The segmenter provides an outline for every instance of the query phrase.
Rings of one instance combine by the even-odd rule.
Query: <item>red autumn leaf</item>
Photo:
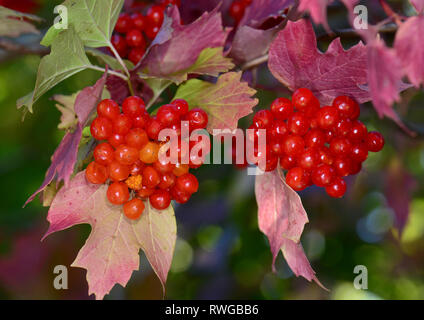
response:
[[[96,107],[101,97],[106,82],[107,74],[106,72],[96,83],[94,86],[83,89],[78,95],[76,99],[74,108],[75,112],[78,117],[78,124],[74,132],[70,132],[66,133],[63,139],[58,147],[52,157],[52,162],[46,173],[46,176],[42,184],[36,192],[26,201],[25,205],[29,203],[55,179],[59,182],[62,181],[67,185],[74,170],[74,167],[77,160],[78,149],[82,134],[82,129],[86,126],[89,119],[89,116]]]
[[[276,18],[282,15],[286,9],[294,5],[295,0],[257,0],[252,2],[252,4],[247,7],[244,15],[242,20],[240,21],[240,25],[247,25],[252,27],[257,28],[261,27],[264,22],[270,18]]]
[[[394,48],[396,49],[396,53],[403,67],[405,73],[411,82],[415,87],[419,88],[420,84],[424,83],[424,47],[422,44],[421,36],[424,32],[424,16],[422,15],[409,18],[406,22],[402,24],[396,34]]]
[[[107,185],[95,185],[87,182],[84,171],[79,173],[70,181],[69,185],[62,188],[58,193],[53,201],[48,214],[48,219],[50,226],[44,238],[51,234],[71,227],[78,224],[90,224],[92,228],[91,234],[73,262],[72,266],[86,269],[89,288],[89,294],[95,294],[96,299],[101,299],[118,283],[125,287],[133,271],[139,269],[139,250],[142,249],[164,287],[172,260],[176,238],[176,222],[172,206],[162,211],[154,210],[147,201],[146,207],[141,217],[137,221],[129,220],[124,216],[122,206],[116,206],[111,204],[106,197]]]
[[[275,271],[275,260],[280,250],[281,250],[287,262],[294,273],[298,276],[302,276],[309,281],[313,280],[322,286],[317,278],[304,253],[300,240],[305,224],[308,223],[308,218],[300,198],[298,194],[287,185],[282,177],[282,171],[278,169],[274,171],[265,173],[256,177],[255,190],[256,198],[258,206],[258,221],[260,230],[268,237],[273,258],[272,266]]]

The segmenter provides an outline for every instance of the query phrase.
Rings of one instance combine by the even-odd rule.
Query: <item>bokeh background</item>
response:
[[[349,180],[349,193],[341,200],[330,199],[322,189],[312,188],[300,193],[311,222],[306,225],[302,240],[307,255],[318,277],[330,292],[293,275],[281,255],[277,259],[277,274],[271,272],[271,255],[266,238],[257,228],[257,208],[254,195],[254,178],[228,165],[206,165],[196,171],[200,181],[200,191],[188,204],[175,207],[178,225],[178,238],[172,267],[168,278],[166,298],[171,299],[424,299],[424,139],[424,93],[411,88],[402,94],[402,102],[397,109],[409,127],[417,131],[417,137],[408,136],[388,119],[379,119],[370,103],[362,106],[361,120],[370,128],[381,131],[386,139],[386,146],[382,153],[370,155],[361,174]],[[86,71],[69,79],[52,90],[36,104],[34,114],[29,114],[22,123],[22,113],[15,108],[16,100],[33,89],[40,57],[36,55],[11,55],[0,50],[0,299],[89,299],[85,269],[69,268],[69,290],[57,290],[53,289],[53,270],[56,265],[70,266],[90,232],[89,225],[77,226],[49,237],[43,242],[39,242],[48,226],[46,219],[47,210],[36,200],[25,208],[21,208],[27,198],[38,188],[50,163],[50,158],[64,134],[57,129],[60,114],[49,97],[55,94],[71,94],[95,82],[101,74],[91,71]],[[142,253],[140,271],[134,273],[127,287],[116,286],[105,299],[162,299],[162,288]],[[288,94],[262,66],[258,74],[260,104],[257,109],[268,107],[274,98]],[[46,29],[53,19],[53,7],[61,1],[26,0],[2,1],[4,5],[19,5],[42,16],[46,21],[41,27]],[[334,29],[346,27],[345,10],[337,2],[329,8],[330,24]],[[355,265],[365,265],[368,269],[368,290],[356,290],[353,286]],[[402,235],[395,231],[395,209],[404,214],[409,212],[409,217]],[[413,13],[407,1],[390,1],[394,8],[407,14]],[[374,5],[376,1],[366,1],[372,10],[370,20],[380,20],[384,16]],[[358,42],[357,37],[342,40],[346,47]],[[171,99],[176,88],[170,88],[165,94],[164,99]],[[328,44],[326,37],[321,37],[320,46],[324,50]],[[33,42],[38,38],[25,36],[18,41]],[[393,40],[389,32],[384,38],[389,43]]]

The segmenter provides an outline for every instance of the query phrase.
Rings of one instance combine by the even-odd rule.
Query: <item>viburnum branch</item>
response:
[[[122,67],[127,76],[126,80],[128,84],[129,90],[131,95],[134,95],[134,90],[132,86],[131,79],[130,79],[131,77],[128,69],[124,62],[115,48],[112,44],[113,43],[109,43],[109,47],[117,60]]]
[[[107,70],[108,74],[116,76],[126,81],[128,81],[128,77],[124,75],[121,73],[115,71],[109,70]],[[106,69],[101,67],[95,66],[90,66],[87,68],[94,70],[102,72],[106,72]]]

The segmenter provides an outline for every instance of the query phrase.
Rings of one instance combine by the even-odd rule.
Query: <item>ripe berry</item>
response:
[[[130,96],[123,101],[122,106],[122,110],[125,115],[132,118],[138,116],[142,115],[146,112],[145,107],[145,103],[143,99],[137,96]]]
[[[272,139],[269,143],[269,147],[271,151],[275,154],[279,156],[284,156],[283,143],[281,139]]]
[[[115,133],[113,134],[112,134],[108,141],[114,148],[118,148],[117,147],[125,142],[125,137],[126,136]]]
[[[86,177],[89,182],[95,184],[101,184],[105,183],[108,177],[108,171],[106,167],[98,163],[93,161],[87,166],[86,171]]]
[[[112,146],[108,143],[102,143],[95,147],[93,154],[94,158],[97,163],[102,165],[105,166],[109,165],[114,159],[114,152],[115,152]]]
[[[168,159],[161,159],[159,158],[153,165],[153,166],[158,172],[162,174],[171,173],[175,167],[176,166],[169,161],[166,160]]]
[[[115,26],[115,30],[120,33],[127,33],[132,27],[132,19],[126,14],[121,14],[117,21],[116,25]]]
[[[134,176],[139,175],[141,175],[142,171],[144,167],[144,164],[140,161],[142,160],[137,160],[135,163],[130,166],[130,175]]]
[[[286,122],[285,122],[281,120],[275,120],[272,124],[270,129],[269,132],[269,137],[270,135],[271,139],[275,139],[280,140],[284,138],[284,137],[288,132],[288,128]]]
[[[325,164],[321,164],[321,165],[314,169],[312,173],[312,180],[314,184],[320,187],[324,187],[327,186],[334,180],[335,176],[335,171],[333,167],[329,165]]]
[[[330,151],[336,156],[348,156],[351,151],[352,147],[350,141],[346,138],[335,137],[331,142],[330,145]]]
[[[126,144],[130,147],[132,147],[140,150],[143,147],[148,143],[149,139],[144,129],[138,128],[134,128],[130,130],[130,131],[125,137]]]
[[[197,129],[205,129],[208,123],[208,115],[203,109],[197,108],[191,110],[186,114],[184,118],[189,122],[189,127],[191,132]]]
[[[180,115],[178,111],[173,104],[169,104],[168,105],[164,105],[159,108],[156,117],[157,115],[157,120],[158,120],[162,123],[164,127],[169,127],[173,124],[177,123],[180,119]]]
[[[358,103],[349,97],[345,96],[338,96],[333,102],[333,106],[337,109],[339,110],[340,117],[345,118],[352,119],[350,120],[355,120],[359,117],[360,109]]]
[[[276,119],[283,120],[285,120],[292,116],[293,112],[294,112],[294,108],[291,101],[289,99],[285,98],[278,98],[272,102],[270,109]]]
[[[309,129],[309,127],[310,123],[308,118],[303,114],[299,112],[296,112],[293,116],[289,118],[288,123],[288,129],[294,134],[302,136],[306,134]]]
[[[344,137],[348,137],[350,134],[352,130],[353,125],[351,120],[349,119],[340,119],[337,123],[335,127],[335,133],[337,136]]]
[[[245,9],[245,5],[242,0],[236,0],[232,2],[232,3],[229,10],[229,14],[235,21],[237,25],[240,22],[244,15]]]
[[[141,115],[137,116],[132,119],[133,128],[141,128],[145,129],[146,126],[150,118],[147,112],[146,112]]]
[[[335,107],[329,106],[327,106],[322,108],[318,111],[317,116],[318,124],[320,128],[328,130],[334,128],[339,120],[338,111]]]
[[[143,57],[145,53],[145,48],[143,47],[132,48],[128,56],[128,59],[135,65],[139,64],[138,63]]]
[[[367,138],[367,129],[365,125],[361,122],[358,120],[357,120],[353,122],[352,125],[350,132],[348,136],[351,141],[355,141],[359,142]]]
[[[152,195],[150,195],[149,199],[151,206],[157,210],[164,210],[168,208],[171,202],[171,197],[168,191],[162,190],[158,189],[160,190],[155,190]]]
[[[146,18],[140,13],[137,12],[133,14],[132,13],[131,18],[133,27],[140,31],[144,31],[146,27],[147,23]]]
[[[320,162],[320,159],[318,151],[314,148],[308,148],[303,152],[299,155],[297,160],[299,166],[307,170],[310,170],[317,166]]]
[[[172,173],[164,173],[166,174],[162,174],[159,185],[158,187],[161,189],[166,190],[172,187],[175,183],[177,179],[175,175]]]
[[[142,32],[136,29],[133,29],[126,34],[126,40],[127,44],[131,47],[145,48],[146,44]]]
[[[138,196],[142,198],[147,198],[156,190],[153,188],[149,188],[145,186],[142,186],[142,187],[137,193]]]
[[[357,162],[353,161],[351,163],[351,168],[350,175],[355,175],[359,173],[361,171],[362,167],[362,163],[361,162]]]
[[[199,184],[197,179],[193,174],[189,173],[187,173],[177,178],[176,183],[176,188],[177,188],[183,192],[190,194],[192,194],[198,191]]]
[[[135,220],[139,219],[144,210],[145,206],[142,200],[138,199],[139,198],[135,198],[125,203],[123,207],[124,213],[127,218],[131,220]]]
[[[127,202],[129,198],[129,192],[128,188],[126,184],[121,182],[113,182],[108,188],[107,193],[107,197],[109,201],[113,204],[117,205],[121,205]]]
[[[272,124],[273,120],[273,114],[271,111],[267,110],[261,110],[257,112],[253,118],[253,123],[257,125],[257,128],[262,129],[270,128]]]
[[[125,145],[119,145],[115,151],[115,159],[119,162],[124,165],[130,166],[131,165],[137,161],[139,157],[139,151],[135,148]]]
[[[147,187],[150,188],[154,188],[159,185],[160,181],[160,176],[158,172],[152,167],[151,166],[147,166],[143,169],[142,176],[142,184]]]
[[[333,166],[335,169],[338,176],[343,177],[350,175],[352,170],[352,161],[348,158],[339,157],[334,160]]]
[[[108,119],[104,117],[98,117],[93,120],[93,121],[90,128],[91,134],[95,140],[106,140],[111,136],[113,131],[113,127],[112,122]]]
[[[150,118],[146,125],[146,131],[150,139],[154,140],[158,140],[158,138],[160,131],[164,128],[161,122],[156,118]]]
[[[127,54],[128,50],[127,43],[124,37],[116,34],[114,36],[113,34],[111,41],[113,46],[121,57],[125,57]]]
[[[299,154],[303,151],[305,147],[305,143],[302,137],[301,137],[297,135],[287,135],[283,140],[283,150],[287,155],[291,156],[295,156]]]
[[[145,32],[146,36],[151,40],[153,40],[156,36],[160,29],[160,27],[158,26],[152,25],[154,24],[149,24],[146,29]]]
[[[130,118],[126,115],[125,114],[121,114],[114,120],[113,125],[113,132],[122,135],[126,135],[130,130],[132,126],[132,122]]]
[[[320,162],[324,164],[331,165],[333,164],[334,160],[334,159],[329,149],[329,148],[325,147],[320,148],[319,151]]]
[[[130,167],[119,162],[115,160],[108,166],[109,172],[109,177],[114,181],[122,181],[126,180],[129,176],[130,172]]]
[[[384,137],[378,132],[373,131],[373,132],[368,133],[366,140],[367,147],[369,151],[374,152],[378,152],[382,150],[384,146],[385,142]]]
[[[163,21],[164,15],[163,7],[159,5],[155,5],[151,7],[150,7],[148,11],[147,12],[147,17],[149,24],[156,26],[161,26]]]
[[[152,164],[158,160],[158,155],[160,147],[157,143],[151,142],[149,142],[140,150],[139,155],[139,159],[144,163],[148,164]]]
[[[321,130],[317,129],[313,129],[308,132],[304,138],[306,147],[310,147],[319,148],[325,145],[326,139],[325,135]]]
[[[305,88],[299,88],[293,93],[292,98],[292,102],[295,108],[296,108],[300,111],[305,111],[310,108],[314,110],[318,107],[319,109],[319,102],[318,100],[309,89]]]
[[[186,114],[189,110],[189,106],[187,102],[183,99],[176,99],[172,101],[171,104],[175,106],[176,110],[179,112],[180,116],[182,116]]]
[[[175,168],[173,170],[173,174],[178,177],[183,175],[187,173],[188,173],[189,169],[189,165],[185,164],[177,163],[176,165],[175,163]]]
[[[340,178],[336,178],[331,184],[327,186],[325,190],[326,190],[327,194],[334,198],[341,198],[346,192],[346,184],[344,180]]]
[[[368,155],[368,149],[366,144],[360,144],[352,146],[351,153],[350,155],[353,161],[361,163],[365,161],[367,159]]]
[[[294,167],[287,172],[286,177],[286,182],[292,189],[296,191],[300,191],[304,190],[307,186],[307,178],[305,175],[305,171],[303,168],[299,167]]]
[[[120,109],[118,104],[114,101],[110,99],[105,99],[100,102],[97,106],[97,112],[98,116],[105,117],[111,120],[114,120],[120,113]]]
[[[296,158],[292,156],[284,155],[286,156],[281,157],[280,160],[280,165],[283,169],[288,170],[289,170],[295,167],[297,162],[296,163]]]
[[[192,195],[183,192],[178,189],[175,186],[170,189],[170,193],[172,197],[177,203],[182,204],[187,203],[189,200],[191,196]]]

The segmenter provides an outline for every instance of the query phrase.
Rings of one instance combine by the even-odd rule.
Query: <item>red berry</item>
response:
[[[286,156],[281,157],[280,160],[280,165],[283,169],[288,170],[289,170],[295,167],[297,163],[296,158],[292,156],[284,155]]]
[[[94,158],[97,163],[102,165],[105,166],[109,165],[114,159],[114,152],[115,152],[112,146],[108,143],[102,143],[95,147],[93,154]]]
[[[331,184],[326,187],[326,191],[328,195],[334,198],[341,198],[346,192],[346,184],[344,180],[340,178],[336,178]]]
[[[187,173],[188,173],[189,169],[189,165],[185,164],[177,163],[176,165],[175,163],[175,168],[173,169],[173,173],[178,177],[183,175]]]
[[[281,120],[285,120],[292,116],[293,112],[294,112],[294,108],[291,101],[289,99],[285,98],[277,98],[277,99],[273,101],[270,108],[275,118]]]
[[[197,179],[193,174],[189,173],[187,173],[177,178],[176,184],[176,188],[180,190],[185,193],[192,194],[198,191],[199,184]]]
[[[125,114],[121,114],[114,120],[113,125],[113,132],[122,135],[126,135],[130,130],[132,126],[132,122],[130,118],[126,115]]]
[[[160,181],[160,176],[158,172],[151,166],[147,166],[143,169],[142,178],[142,184],[149,188],[154,188],[159,185]]]
[[[278,165],[278,163],[279,159],[277,155],[272,152],[269,148],[267,148],[266,153],[266,157],[264,160],[259,154],[259,159],[258,166],[262,171],[269,172],[275,170]]]
[[[378,132],[373,131],[373,132],[368,133],[366,140],[367,147],[369,151],[374,152],[378,152],[382,150],[384,146],[385,142],[384,137]]]
[[[121,205],[127,202],[129,198],[129,192],[128,188],[126,184],[121,182],[113,182],[108,188],[107,193],[107,197],[109,201],[113,204],[117,205]]]
[[[304,138],[306,147],[312,147],[319,148],[325,145],[326,139],[325,135],[321,130],[317,129],[313,129],[309,131]]]
[[[142,200],[138,199],[139,198],[135,198],[125,203],[123,207],[124,213],[127,218],[131,220],[136,220],[140,217],[144,210],[145,206]]]
[[[360,162],[353,162],[355,161],[351,162],[351,168],[350,175],[355,175],[359,173],[361,171],[362,167],[362,163]]]
[[[196,108],[191,110],[186,114],[184,118],[189,122],[189,127],[191,132],[197,129],[205,129],[208,123],[208,115],[204,110],[199,108]]]
[[[358,120],[357,120],[352,123],[352,125],[351,130],[348,136],[350,140],[354,141],[359,142],[367,138],[367,129],[365,125],[361,122]]]
[[[164,105],[159,108],[156,116],[158,120],[162,123],[164,127],[169,127],[174,124],[178,122],[180,119],[180,115],[178,111],[175,107],[175,106],[171,104],[166,104],[168,105]]]
[[[283,143],[281,139],[272,139],[269,143],[269,147],[271,151],[275,154],[279,156],[284,156]]]
[[[150,118],[148,114],[149,113],[144,113],[143,115],[137,116],[132,119],[133,128],[145,128]]]
[[[289,118],[288,123],[288,129],[294,134],[302,136],[306,134],[309,129],[310,122],[308,118],[303,114],[299,112],[296,112],[293,116]]]
[[[166,190],[172,187],[175,183],[177,178],[176,177],[173,173],[164,173],[166,174],[162,174],[160,183],[159,184],[159,188],[165,190]]]
[[[105,183],[108,178],[108,171],[106,167],[98,163],[93,161],[87,167],[85,173],[86,173],[86,177],[89,182],[93,184],[101,184]]]
[[[334,160],[333,166],[335,169],[338,176],[343,177],[350,175],[352,170],[352,161],[348,158],[339,157]]]
[[[232,2],[232,3],[229,10],[229,14],[235,21],[237,25],[240,22],[244,15],[245,10],[245,6],[244,2],[239,0],[236,0]]]
[[[150,24],[151,25],[148,25],[145,31],[146,36],[151,40],[153,40],[156,36],[160,29],[160,28],[161,27]]]
[[[314,184],[320,187],[324,187],[329,185],[334,179],[336,177],[334,168],[332,166],[325,164],[321,164],[321,165],[314,169],[312,173],[312,180]]]
[[[171,104],[175,106],[176,110],[179,112],[180,116],[182,116],[186,114],[189,110],[189,106],[187,102],[183,99],[176,99],[172,101]]]
[[[153,165],[153,166],[159,173],[164,174],[171,173],[175,167],[175,165],[171,163],[171,162],[164,159],[158,159]]]
[[[329,106],[325,106],[318,111],[317,116],[318,124],[320,128],[327,130],[335,128],[336,125],[339,119],[338,111],[335,107]]]
[[[143,47],[137,47],[139,48],[135,48],[131,49],[130,54],[129,52],[128,59],[135,65],[139,64],[138,63],[143,57],[145,53],[145,48]]]
[[[352,125],[353,127],[352,121],[349,119],[340,119],[337,123],[335,129],[335,133],[337,136],[344,137],[348,137],[350,134],[352,130]]]
[[[104,117],[113,120],[120,114],[120,109],[118,104],[114,101],[110,99],[105,99],[100,102],[97,106],[97,112],[98,116]]]
[[[125,142],[125,137],[126,136],[115,133],[114,133],[108,140],[111,145],[115,148],[117,148],[117,147]]]
[[[131,165],[130,170],[130,174],[134,176],[137,175],[141,175],[144,167],[144,164],[140,161],[142,160],[138,160],[133,164]]]
[[[113,131],[113,127],[112,122],[108,119],[104,117],[98,117],[93,120],[93,121],[90,128],[91,134],[95,140],[106,140],[112,135]]]
[[[329,148],[325,147],[320,148],[319,151],[319,155],[321,163],[329,165],[332,165],[334,161],[334,159],[329,149]]]
[[[136,29],[133,29],[126,34],[126,41],[129,46],[135,48],[133,47],[141,48],[145,49],[146,44],[142,32]]]
[[[333,106],[337,109],[339,110],[340,117],[343,118],[347,118],[352,120],[356,120],[359,116],[360,112],[360,108],[357,102],[349,97],[345,96],[338,96],[333,102]]]
[[[299,166],[307,170],[311,170],[315,167],[320,163],[320,159],[318,151],[314,148],[308,148],[303,152],[299,155],[297,161]]]
[[[122,164],[130,166],[131,165],[137,161],[139,157],[139,152],[136,148],[125,145],[119,145],[115,151],[115,159]]]
[[[253,123],[257,125],[257,128],[263,129],[270,128],[273,122],[274,118],[274,117],[271,111],[267,110],[261,110],[257,112],[253,118]]]
[[[150,195],[149,199],[151,206],[157,210],[164,210],[168,208],[171,202],[171,197],[168,191],[158,189],[160,190],[155,190],[152,195]]]
[[[183,192],[174,186],[170,190],[171,195],[174,200],[178,203],[183,204],[188,202],[190,198],[191,195]]]
[[[297,135],[287,135],[283,140],[283,150],[287,155],[291,156],[295,156],[299,154],[304,151],[305,145],[303,138]]]
[[[115,30],[120,33],[127,33],[132,27],[132,20],[129,15],[125,14],[121,14],[117,21],[116,25],[115,26]]]
[[[292,102],[295,108],[296,108],[300,111],[307,111],[307,109],[311,109],[316,110],[320,105],[318,100],[309,89],[305,88],[299,88],[293,93],[292,98]]]
[[[125,136],[125,140],[128,146],[133,148],[140,149],[145,145],[148,143],[149,139],[144,129],[138,128],[134,128],[130,130],[130,132]]]
[[[121,57],[126,57],[128,52],[128,49],[127,44],[125,38],[119,35],[115,34],[114,36],[113,34],[111,41],[113,46]]]
[[[146,131],[150,139],[154,140],[158,140],[159,135],[160,131],[164,128],[161,122],[155,117],[154,118],[150,118],[146,126]]]
[[[367,159],[368,155],[368,149],[366,144],[362,143],[357,145],[352,146],[350,155],[352,160],[356,162],[362,163],[363,162]]]
[[[140,31],[144,31],[146,27],[147,23],[146,19],[142,14],[137,12],[131,15],[132,23],[133,27],[139,30]]]
[[[287,172],[286,177],[286,182],[292,189],[296,191],[300,191],[304,190],[307,186],[308,182],[307,180],[307,176],[305,175],[305,171],[303,168],[299,167],[294,167]]]
[[[125,115],[132,118],[133,117],[140,116],[144,114],[146,112],[145,107],[145,103],[143,99],[137,96],[130,96],[123,101],[122,106],[122,110]]]
[[[145,186],[141,186],[143,187],[137,192],[137,195],[141,197],[142,198],[147,198],[156,190],[153,188],[149,188]]]
[[[108,166],[109,172],[109,177],[114,181],[121,181],[125,180],[129,177],[130,171],[130,167],[126,165],[124,165],[119,162],[115,160]]]
[[[152,5],[147,12],[147,18],[150,26],[151,25],[158,26],[160,27],[162,24],[164,16],[164,10],[162,6],[158,5]]]
[[[330,151],[336,156],[347,156],[351,153],[352,146],[350,142],[347,138],[336,137],[331,141],[330,146]]]
[[[271,139],[275,139],[280,140],[284,138],[284,137],[288,132],[288,128],[286,122],[285,122],[281,120],[276,120],[272,123],[270,131],[269,132]]]

